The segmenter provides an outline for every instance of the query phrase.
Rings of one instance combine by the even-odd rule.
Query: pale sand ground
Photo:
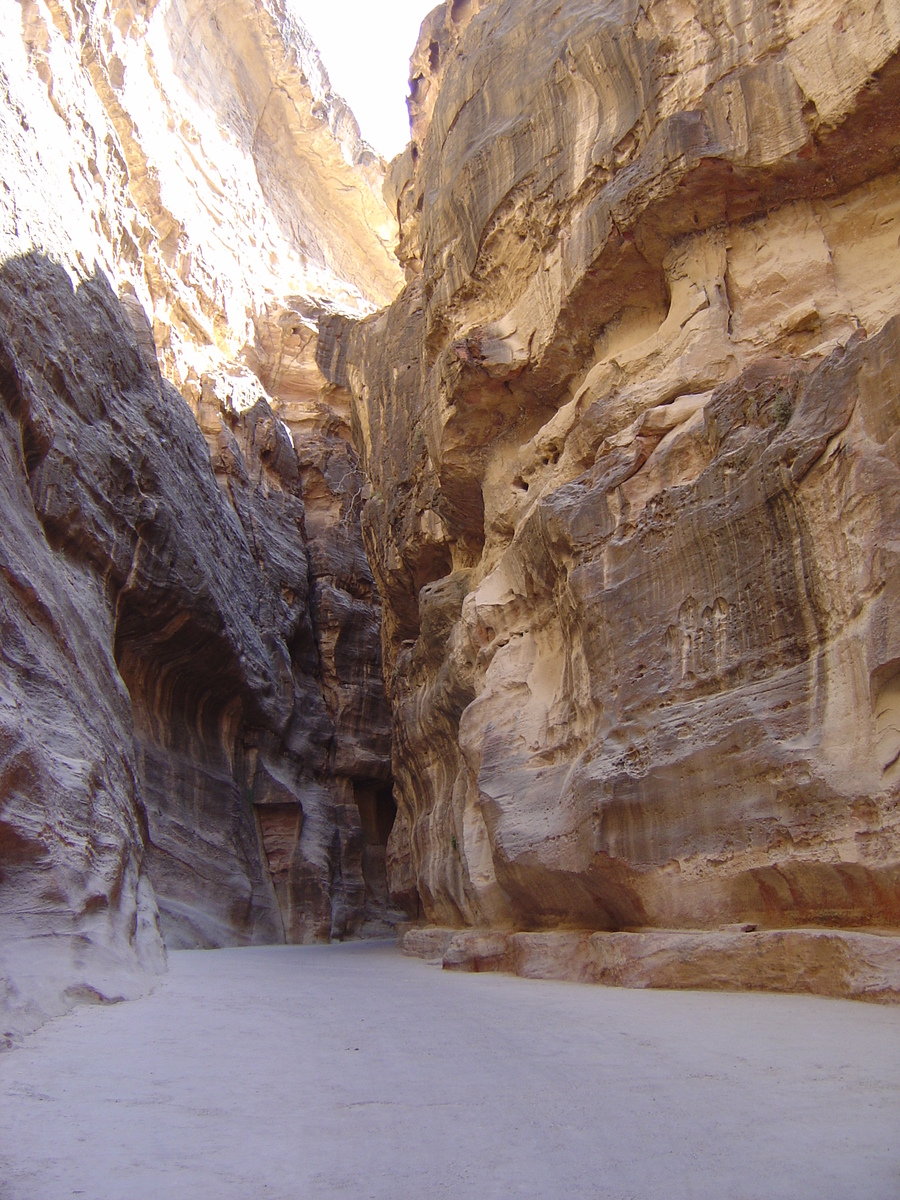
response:
[[[173,953],[170,972],[149,998],[116,1006],[83,1008],[49,1025],[0,1058],[0,1196],[5,1200],[196,1200],[311,1200],[315,1198],[599,1200],[897,1200],[900,1195],[900,1009],[801,997],[628,991],[494,976],[451,975],[380,944]]]

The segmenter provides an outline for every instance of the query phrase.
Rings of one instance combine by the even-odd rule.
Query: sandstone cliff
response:
[[[345,399],[328,386],[315,365],[315,322],[323,312],[367,313],[396,294],[401,277],[390,246],[396,228],[380,197],[383,165],[360,136],[289,4],[161,0],[148,4],[23,0],[13,5],[0,40],[0,385],[5,523],[0,542],[3,635],[0,650],[0,1032],[28,1027],[77,999],[132,995],[145,972],[164,968],[164,947],[338,937],[390,927],[384,849],[392,818],[389,718],[381,672],[380,604],[359,531],[361,483]]]
[[[323,317],[318,361],[352,395],[354,430],[370,485],[362,522],[382,597],[399,813],[389,848],[392,887],[411,912],[441,926],[597,930],[828,927],[889,929],[900,924],[900,644],[897,632],[898,397],[900,390],[900,9],[895,2],[701,5],[496,0],[483,6],[447,4],[430,18],[413,61],[413,144],[393,165],[386,194],[399,215],[408,287],[387,311],[359,322]]]
[[[896,631],[900,313],[900,7],[807,0],[792,5],[450,0],[427,17],[411,63],[411,144],[383,176],[286,0],[18,1],[0,43],[0,477],[6,521],[0,539],[0,1032],[25,1028],[75,1001],[132,995],[173,946],[330,938],[391,928],[395,901],[431,928],[407,934],[406,948],[460,967],[666,986],[767,986],[896,998],[900,879],[900,645]]]

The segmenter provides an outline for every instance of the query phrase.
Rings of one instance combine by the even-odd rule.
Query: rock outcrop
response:
[[[380,605],[358,527],[362,486],[345,397],[326,384],[315,363],[316,321],[323,312],[366,314],[395,295],[402,277],[389,248],[395,226],[380,197],[383,164],[366,145],[287,3],[164,1],[146,4],[20,0],[0,41],[0,405],[5,526],[0,541],[3,635],[0,650],[0,1033],[26,1029],[75,1001],[131,995],[164,964],[167,947],[326,939],[389,929],[396,916],[386,891],[385,846],[392,821],[390,727],[381,670]]]
[[[856,7],[829,1],[740,6],[496,0],[480,7],[448,4],[431,19],[413,61],[423,98],[411,151],[394,162],[387,193],[400,218],[408,287],[387,311],[359,322],[323,317],[318,360],[335,384],[352,392],[354,430],[370,485],[362,523],[384,605],[384,644],[394,723],[398,816],[388,849],[392,888],[411,913],[435,924],[523,931],[836,927],[888,930],[900,925],[900,642],[897,635],[900,377],[900,10],[894,0]]]
[[[467,972],[506,972],[534,979],[558,979],[617,987],[791,992],[890,1003],[900,1000],[900,965],[896,937],[867,932],[807,928],[760,931],[751,924],[713,932],[690,930],[654,930],[592,933],[585,931],[517,932],[472,929],[412,928],[403,937],[403,953],[441,965],[444,969]]]

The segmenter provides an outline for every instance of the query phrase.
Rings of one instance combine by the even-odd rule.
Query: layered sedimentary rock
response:
[[[522,932],[470,929],[461,931],[436,927],[409,929],[403,939],[403,953],[443,965],[444,969],[468,972],[507,972],[534,979],[556,979],[634,988],[701,989],[792,992],[889,1003],[900,1001],[900,958],[897,953],[897,937],[869,932],[819,929],[758,930],[752,923],[713,932],[692,930],[656,930],[592,933],[585,931]]]
[[[82,5],[60,0],[17,0],[9,15],[2,51],[4,199],[0,236],[4,257],[39,247],[89,276],[97,262],[120,291],[130,282],[149,317],[167,377],[194,400],[204,371],[238,357],[255,342],[257,325],[270,304],[332,302],[363,313],[393,297],[399,275],[390,249],[395,229],[380,197],[381,162],[362,141],[350,110],[333,92],[315,50],[286,0],[230,0],[211,9],[197,0],[159,0],[143,5],[120,0]]]
[[[432,43],[436,82],[410,153],[394,163],[387,193],[401,218],[408,287],[387,311],[360,322],[323,318],[318,359],[335,383],[352,391],[354,428],[370,486],[362,521],[382,597],[399,812],[389,847],[392,888],[411,912],[439,925],[525,930],[839,926],[890,929],[900,924],[900,644],[897,633],[900,376],[900,9],[893,0],[858,6],[825,2],[741,6],[494,0],[472,15],[449,3],[433,18],[413,61],[423,78]],[[434,30],[455,26],[445,53]]]
[[[394,917],[387,894],[384,849],[392,818],[389,718],[381,677],[380,604],[358,529],[362,487],[345,398],[328,386],[315,365],[316,321],[323,312],[368,313],[395,294],[401,276],[390,250],[394,224],[380,197],[382,163],[366,145],[287,3],[161,1],[147,4],[23,0],[12,6],[0,43],[0,395],[3,433],[2,644],[0,779],[0,1033],[28,1027],[75,1000],[133,994],[146,970],[160,970],[168,947],[338,937],[385,928]]]
[[[0,341],[2,539],[0,543],[0,905],[0,1008],[3,1034],[31,1026],[82,998],[133,995],[143,972],[163,969],[165,962],[155,898],[144,867],[144,815],[137,792],[131,706],[113,655],[114,621],[104,577],[84,554],[63,555],[45,534],[29,482],[48,451],[53,432],[49,415],[5,336]],[[10,266],[0,267],[0,304],[6,328]],[[96,407],[98,401],[81,391],[71,402]],[[43,501],[53,504],[54,486],[48,477]],[[135,354],[126,366],[135,374]],[[55,536],[67,536],[65,525]]]
[[[446,966],[666,986],[763,986],[885,998],[898,995],[893,931],[900,923],[900,646],[896,624],[900,303],[900,13],[896,0],[849,7],[830,0],[745,5],[519,0],[449,0],[427,18],[411,64],[411,144],[383,176],[286,0],[99,2],[19,0],[0,44],[0,484],[7,521],[0,539],[0,1033],[27,1027],[78,999],[127,996],[164,963],[164,947],[337,937],[389,929],[397,911],[464,933],[411,933],[410,952],[439,949]]]

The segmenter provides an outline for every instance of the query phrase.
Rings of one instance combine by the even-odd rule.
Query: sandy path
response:
[[[0,1057],[0,1197],[4,1200],[201,1200],[306,1200],[335,1197],[375,1200],[600,1198],[607,1200],[897,1200],[900,1195],[900,1009],[813,998],[626,991],[501,977],[450,975],[381,945],[174,953],[169,974],[150,998],[112,1007],[79,1009]]]

